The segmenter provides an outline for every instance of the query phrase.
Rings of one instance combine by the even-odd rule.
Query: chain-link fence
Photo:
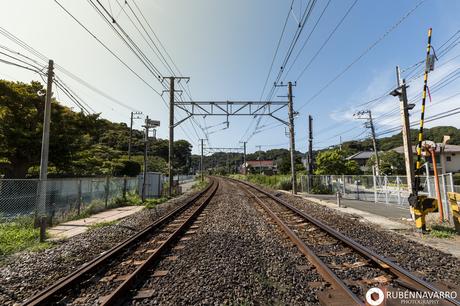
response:
[[[315,175],[311,176],[301,176],[301,188],[302,192],[321,194],[332,194],[340,191],[343,198],[375,202],[408,207],[409,205],[407,200],[410,192],[407,183],[407,178],[404,176],[384,176],[362,175]],[[439,175],[439,186],[443,208],[444,216],[446,219],[450,219],[450,210],[448,204],[448,192],[454,192],[459,190],[460,186],[455,186],[454,183],[452,173]],[[421,185],[423,189],[419,194],[425,194],[431,197],[436,197],[435,180],[433,176],[426,176],[421,179]]]
[[[173,175],[173,180],[178,182],[179,184],[187,182],[192,181],[195,179],[195,175],[175,175],[174,177]],[[168,182],[168,176],[163,176],[163,180],[164,182]]]
[[[137,178],[119,178],[108,177],[104,178],[80,178],[50,179],[41,182],[37,179],[0,179],[0,219],[8,220],[20,216],[33,215],[46,212],[46,215],[54,222],[68,219],[86,212],[95,212],[115,205],[117,201],[123,197],[124,193],[137,193],[139,182]],[[40,189],[46,190],[46,197],[40,197]]]

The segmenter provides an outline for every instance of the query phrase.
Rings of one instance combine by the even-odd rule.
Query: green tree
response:
[[[174,142],[174,147],[173,166],[175,170],[174,173],[177,174],[185,174],[189,173],[190,168],[191,164],[191,155],[192,145],[188,141],[184,140],[178,140]]]
[[[380,175],[392,175],[405,174],[405,162],[404,157],[400,154],[392,150],[385,152],[379,152],[380,165],[379,169],[380,171]],[[367,162],[366,167],[371,170],[367,171],[372,174],[372,168],[375,164],[375,155],[372,155],[370,159]]]
[[[157,156],[153,156],[149,154],[148,161],[148,165],[147,170],[150,172],[158,172],[162,173],[166,175],[168,172],[168,165],[165,159],[162,158]],[[141,165],[141,171],[143,171],[143,156],[141,155],[137,155],[132,157],[133,160],[137,162]]]
[[[81,151],[77,153],[71,162],[72,166],[71,173],[77,176],[88,176],[109,175],[113,175],[115,170],[122,167],[120,161],[122,154],[122,152],[100,144],[96,144],[87,149]]]
[[[359,174],[360,170],[358,164],[354,161],[346,160],[346,154],[343,150],[333,149],[318,153],[316,160],[316,167],[315,174],[320,175],[330,175],[355,174]]]
[[[283,157],[278,165],[278,172],[281,174],[290,174],[291,172],[291,164],[290,155],[288,154]],[[301,162],[301,157],[299,156],[295,156],[295,167],[297,171],[303,170],[305,169],[302,163]]]
[[[138,176],[141,170],[141,166],[140,163],[132,160],[122,159],[121,159],[117,161],[117,162],[114,166],[113,176],[126,176],[133,177]]]
[[[0,160],[4,161],[1,166],[6,177],[15,178],[24,178],[31,166],[35,166],[39,164],[40,157],[44,108],[45,90],[39,82],[33,82],[29,84],[0,80],[0,136]],[[50,167],[56,167],[58,172],[68,167],[72,155],[81,149],[85,142],[85,129],[81,129],[82,125],[83,114],[73,112],[68,108],[61,105],[53,99],[51,111],[50,140],[50,152],[49,157]]]
[[[5,176],[11,178],[23,178],[32,164],[37,161],[37,156],[40,156],[41,130],[41,124],[38,119],[43,113],[44,96],[45,92],[42,85],[36,81],[31,84],[17,83],[0,80],[0,156],[4,161],[2,165]]]

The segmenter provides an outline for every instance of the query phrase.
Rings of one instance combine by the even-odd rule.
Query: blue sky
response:
[[[396,85],[395,66],[399,65],[404,69],[424,59],[427,29],[433,27],[433,47],[439,46],[460,29],[460,2],[455,0],[426,0],[406,19],[387,35],[345,73],[312,100],[315,94],[384,34],[420,1],[373,1],[359,0],[328,43],[300,79],[296,79],[354,0],[331,0],[316,28],[288,74],[283,75],[282,80],[298,82],[294,90],[294,110],[301,110],[296,120],[297,150],[306,151],[307,117],[309,113],[314,117],[315,149],[338,143],[340,135],[343,141],[367,137],[361,121],[353,120],[352,114],[359,104],[380,96]],[[143,1],[137,0],[138,4],[181,72],[191,78],[189,85],[194,100],[259,100],[291,1],[260,0],[246,1],[241,0],[229,1],[194,0]],[[135,109],[141,111],[162,123],[157,135],[167,139],[167,110],[161,98],[134,76],[77,24],[53,1],[2,0],[5,10],[0,10],[0,25],[64,67],[93,85]],[[86,1],[60,0],[60,2],[157,90],[161,90],[161,86],[114,34]],[[228,129],[220,130],[224,125],[209,129],[208,147],[237,147],[253,133],[256,119],[232,117]],[[115,104],[57,72],[61,78],[103,117],[116,121],[128,122],[131,109]],[[255,151],[257,145],[265,145],[264,149],[289,146],[283,127],[272,119],[262,119],[258,129],[263,130],[249,138],[248,151]],[[368,106],[374,114],[378,133],[399,125],[398,99],[390,96]],[[308,1],[295,0],[278,54],[268,83],[270,87],[273,82],[297,27],[297,22]],[[222,117],[196,117],[196,123],[186,122],[176,129],[176,138],[188,139],[194,146],[194,152],[198,152],[198,138],[205,136],[200,129],[222,123]],[[455,79],[451,84],[432,93],[433,102],[427,106],[427,116],[451,109],[459,105],[460,97],[440,101],[459,91],[459,82]],[[121,0],[100,0],[116,16],[118,21],[166,76],[165,71],[118,6]],[[460,51],[458,45],[436,63],[440,66],[429,77],[433,84],[460,67],[460,59],[454,58]],[[288,63],[289,67],[328,2],[324,0],[318,0]],[[36,75],[1,63],[0,78],[27,81],[38,79]],[[458,115],[427,124],[460,126]],[[420,78],[410,83],[409,97],[416,96],[421,90],[423,84]],[[0,44],[29,55],[31,55],[1,35]],[[72,106],[61,91],[55,95],[66,104]],[[413,112],[412,120],[418,119],[419,112],[417,107]],[[284,87],[277,94],[286,95]],[[415,99],[419,108],[421,99]],[[140,128],[140,119],[134,127]]]

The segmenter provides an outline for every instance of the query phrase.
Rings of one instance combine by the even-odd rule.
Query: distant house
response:
[[[277,167],[276,163],[272,160],[247,160],[245,164],[242,165],[241,169],[241,173],[246,174],[249,170],[253,173],[262,173],[267,174],[269,175],[277,172]]]
[[[347,160],[351,160],[356,161],[362,171],[365,171],[369,169],[366,166],[367,162],[375,153],[372,151],[362,151],[357,153],[356,153],[346,158]]]
[[[451,172],[454,173],[460,172],[460,145],[454,145],[446,144],[444,148],[441,153],[442,144],[438,142],[436,152],[436,157],[437,167],[442,174]],[[404,154],[403,146],[398,147],[393,149],[393,150],[400,154]],[[412,150],[414,155],[416,155],[416,147],[413,145]]]

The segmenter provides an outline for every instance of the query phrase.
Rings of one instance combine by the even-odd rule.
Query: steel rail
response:
[[[216,192],[219,186],[219,182],[215,182],[210,193],[199,207],[181,224],[179,228],[166,239],[133,273],[109,295],[103,298],[101,304],[102,306],[109,305],[117,305],[122,303],[129,291],[133,286],[140,276],[153,266],[155,262],[159,259],[161,255],[173,242],[177,241],[180,236],[200,214],[212,199]]]
[[[206,194],[217,182],[213,179],[204,190],[198,193],[189,199],[182,205],[172,211],[120,243],[101,255],[84,264],[78,269],[66,276],[58,280],[51,285],[25,301],[22,305],[28,306],[43,305],[49,305],[55,296],[77,284],[88,274],[93,273],[101,267],[105,265],[111,259],[119,255],[121,252],[135,244],[146,236],[174,218],[176,215],[195,203],[200,198]]]
[[[306,245],[298,236],[255,194],[245,187],[242,188],[255,199],[258,203],[283,230],[287,234],[289,238],[317,269],[318,273],[324,278],[324,280],[330,283],[333,289],[337,290],[334,294],[334,299],[339,299],[343,305],[364,305],[358,296],[353,293],[344,282],[342,282],[328,266],[315,254],[313,250]]]
[[[443,295],[440,289],[425,281],[393,262],[383,256],[351,239],[331,227],[300,210],[291,204],[262,189],[259,187],[244,181],[233,179],[232,180],[250,187],[254,189],[287,208],[308,221],[326,232],[340,241],[344,243],[363,256],[371,260],[385,270],[389,270],[393,274],[400,278],[402,282],[400,284],[414,290],[428,290]],[[460,301],[450,298],[443,299],[453,305],[460,306]]]

